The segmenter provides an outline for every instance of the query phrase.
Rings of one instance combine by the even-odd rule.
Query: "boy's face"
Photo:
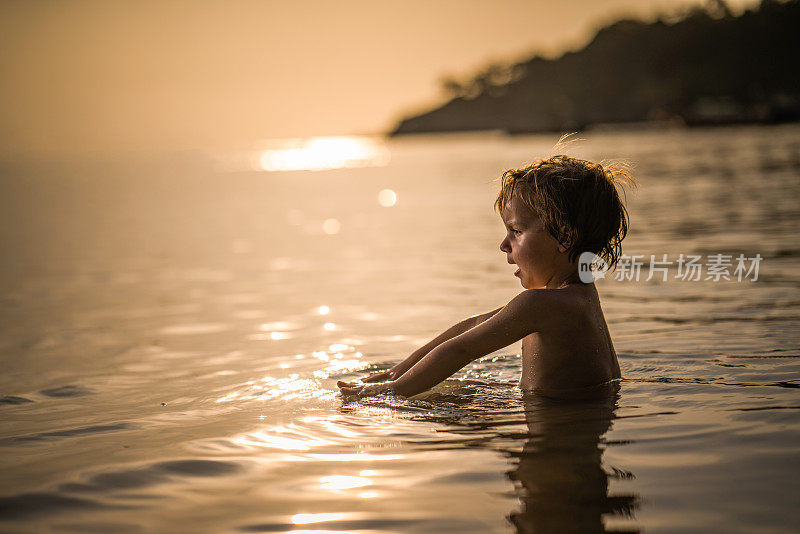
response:
[[[506,253],[508,263],[517,265],[518,269],[514,274],[520,278],[522,286],[527,289],[543,288],[558,271],[564,268],[568,262],[564,247],[560,246],[556,239],[547,231],[539,217],[514,196],[511,201],[501,210],[501,216],[506,227],[506,235],[500,246],[501,251]]]

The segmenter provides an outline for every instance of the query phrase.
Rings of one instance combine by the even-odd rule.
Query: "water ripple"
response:
[[[136,428],[136,425],[125,422],[118,423],[95,425],[27,435],[17,436],[0,439],[0,446],[17,445],[25,443],[44,441],[51,441],[60,438],[80,437],[85,436],[131,429]]]

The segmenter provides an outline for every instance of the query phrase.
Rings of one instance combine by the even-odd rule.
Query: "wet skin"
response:
[[[579,281],[577,263],[569,260],[567,250],[547,231],[538,215],[521,203],[516,197],[500,213],[507,232],[500,246],[501,251],[506,253],[508,263],[518,265],[516,274],[524,288],[543,291],[551,294],[553,313],[546,313],[536,318],[536,330],[524,338],[522,350],[523,370],[520,385],[525,390],[541,391],[579,389],[603,383],[621,376],[617,359],[594,283],[585,284]]]
[[[344,394],[367,396],[390,391],[406,396],[418,394],[434,386],[474,360],[522,339],[522,373],[520,384],[522,389],[553,397],[572,398],[591,397],[597,387],[621,376],[619,367],[595,286],[579,282],[577,261],[570,261],[566,249],[547,232],[538,216],[515,199],[500,212],[507,232],[500,246],[508,262],[518,266],[516,274],[526,290],[514,298],[504,307],[461,321],[418,350],[388,371],[368,376],[365,382],[390,381],[364,387],[340,381],[339,386]]]

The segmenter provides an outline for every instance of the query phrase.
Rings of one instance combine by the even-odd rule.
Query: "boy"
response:
[[[384,382],[363,386],[342,382],[337,383],[342,393],[365,397],[390,391],[403,396],[412,396],[431,388],[474,360],[522,339],[522,371],[520,386],[523,390],[560,398],[581,398],[595,396],[613,388],[622,376],[594,283],[582,283],[579,276],[578,256],[583,252],[593,252],[613,267],[621,253],[621,243],[628,230],[628,215],[615,186],[622,180],[631,178],[622,170],[560,155],[505,172],[495,204],[506,227],[506,235],[499,247],[510,263],[519,266],[515,273],[525,290],[503,307],[459,322],[389,370],[368,376],[362,382]]]

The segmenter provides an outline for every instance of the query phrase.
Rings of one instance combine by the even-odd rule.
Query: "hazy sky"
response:
[[[523,59],[537,52],[555,53],[584,44],[599,25],[626,14],[649,16],[659,9],[671,11],[700,0],[412,0],[138,1],[63,1],[7,0],[0,3],[0,154],[201,148],[248,148],[256,139],[379,132],[389,130],[404,114],[425,109],[443,101],[438,81],[446,74],[469,75],[493,60]],[[735,10],[758,3],[754,0],[728,0]]]

